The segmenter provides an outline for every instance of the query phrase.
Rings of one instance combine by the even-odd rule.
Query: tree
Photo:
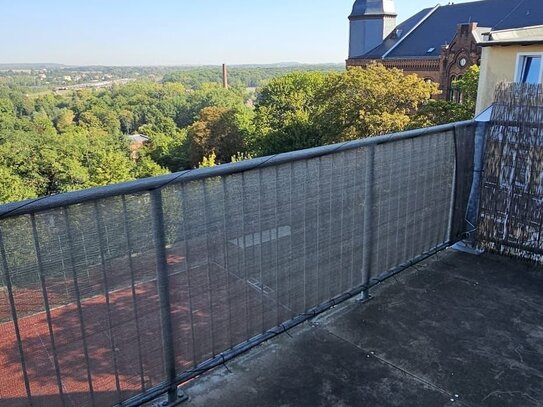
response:
[[[140,154],[136,162],[136,165],[133,171],[134,177],[139,179],[140,178],[152,177],[167,174],[168,170],[164,168],[157,163],[147,154]]]
[[[0,98],[0,138],[3,133],[8,133],[14,130],[16,121],[15,108],[11,100],[6,98]]]
[[[466,113],[466,119],[471,119],[475,113],[477,98],[478,87],[480,72],[480,68],[476,65],[472,65],[460,79],[454,82],[454,85],[458,87],[460,91],[461,95],[461,105],[463,106]]]
[[[281,70],[260,71],[250,68],[230,78],[240,86],[225,89],[216,83],[202,83],[216,80],[216,70],[203,70],[197,74],[165,76],[163,83],[143,80],[99,90],[85,89],[61,95],[50,93],[26,96],[27,91],[0,85],[0,168],[4,177],[4,199],[20,199],[31,196],[41,196],[161,174],[202,165],[219,164],[256,156],[316,146],[332,142],[402,129],[411,122],[413,113],[436,88],[410,76],[375,65],[367,69],[333,74],[314,72],[297,72],[274,78]],[[151,140],[140,149],[137,159],[131,158],[127,135],[136,131],[145,134]],[[271,78],[259,92],[256,99],[244,88],[249,84],[260,83]],[[10,195],[6,189],[11,183],[14,190]]]
[[[272,154],[398,131],[404,130],[410,125],[417,110],[434,95],[438,93],[437,85],[423,81],[415,75],[406,75],[398,69],[388,69],[379,64],[373,64],[365,68],[353,68],[345,72],[331,73],[326,75],[315,73],[296,73],[272,80],[261,92],[257,100],[255,125],[256,129],[255,136],[251,143],[251,150],[258,154]]]
[[[401,131],[407,128],[418,109],[434,95],[438,93],[437,84],[427,82],[414,75],[406,75],[400,70],[394,68],[389,70],[380,64],[371,64],[366,69],[352,68],[343,73],[330,74],[316,98],[320,110],[315,119],[323,142],[330,143]]]
[[[245,141],[238,120],[238,112],[232,109],[217,107],[206,107],[200,112],[198,121],[188,128],[187,137],[190,154],[191,165],[196,166],[201,162],[203,157],[209,157],[213,152],[216,156],[217,162],[222,163],[230,162],[232,156],[245,152]]]
[[[150,143],[144,148],[152,160],[162,167],[167,169],[172,172],[176,172],[186,168],[190,167],[189,148],[187,138],[187,131],[184,129],[178,130],[173,134],[168,135],[160,132],[153,125],[144,125],[140,127],[139,131],[150,138]]]
[[[250,152],[254,155],[259,156],[270,155],[314,147],[319,146],[325,143],[315,125],[311,120],[299,118],[291,121],[291,122],[280,127],[281,128],[266,131],[257,126],[256,138],[252,139]]]
[[[56,128],[60,134],[61,133],[66,132],[74,123],[75,114],[72,110],[65,108],[59,112],[59,113],[56,119],[55,124]]]
[[[214,107],[241,110],[245,105],[244,95],[238,89],[225,89],[217,84],[203,84],[201,87],[188,95],[186,104],[179,109],[175,120],[178,127],[183,128],[189,126],[199,119],[200,112],[207,107]]]
[[[265,155],[311,147],[320,145],[321,141],[314,125],[314,117],[320,107],[315,99],[316,94],[322,91],[326,78],[324,74],[316,72],[296,72],[272,80],[258,93],[255,115],[254,137],[249,141],[250,148],[256,155]]]
[[[94,151],[89,159],[89,171],[90,177],[89,182],[89,186],[102,186],[131,180],[133,179],[134,163],[130,160],[128,156],[118,151],[111,151],[97,150],[99,151]]]
[[[206,168],[213,167],[217,165],[216,155],[213,151],[209,156],[205,156],[203,157],[201,162],[198,164],[198,168]]]
[[[51,120],[48,115],[43,111],[33,113],[32,118],[32,127],[33,131],[42,136],[50,136],[56,134],[56,130]]]
[[[132,111],[125,109],[124,109],[119,112],[119,119],[121,127],[121,131],[125,134],[131,134],[135,128],[135,117]]]
[[[317,93],[321,91],[326,79],[326,75],[316,72],[298,72],[274,79],[267,84],[258,94],[256,110],[263,120],[258,124],[266,125],[273,129],[277,129],[283,126],[287,126],[294,122],[308,121],[317,108],[314,98]]]
[[[473,119],[475,113],[479,76],[480,71],[478,65],[472,65],[461,79],[452,83],[457,88],[461,95],[461,99],[460,103],[452,101],[436,100],[431,100],[422,106],[414,117],[410,127],[415,128],[427,127],[442,124]]]
[[[37,195],[36,191],[26,184],[22,178],[10,169],[0,165],[0,203],[4,203],[32,198],[35,198]]]

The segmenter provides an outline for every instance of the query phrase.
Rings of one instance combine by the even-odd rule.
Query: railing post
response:
[[[485,150],[487,123],[485,122],[477,122],[475,130],[474,165],[472,187],[470,193],[466,217],[467,239],[470,245],[474,246],[479,212],[480,199]]]
[[[476,239],[477,235],[480,204],[485,151],[486,141],[487,122],[476,122],[474,132],[474,146],[473,169],[473,174],[471,187],[464,219],[463,230],[463,240],[453,245],[453,249],[463,252],[475,255],[481,254],[485,251],[477,247]],[[458,155],[455,160],[458,167]],[[451,240],[455,237],[451,235]]]
[[[33,401],[25,356],[23,343],[23,339],[21,334],[20,329],[12,283],[12,278],[5,248],[2,229],[0,229],[0,253],[2,269],[0,272],[0,277],[3,270],[4,280],[7,290],[11,317],[15,334],[23,378],[27,399],[28,405],[33,407]],[[2,282],[1,278],[0,283]]]
[[[174,348],[169,287],[169,280],[167,260],[165,231],[164,224],[164,216],[162,204],[162,194],[160,189],[156,189],[150,192],[151,200],[151,207],[153,223],[154,243],[156,256],[157,289],[159,298],[164,360],[167,379],[169,386],[166,400],[162,401],[160,405],[166,407],[174,406],[187,399],[178,394],[176,380],[175,355]]]
[[[366,174],[364,188],[364,220],[363,243],[363,257],[362,268],[364,289],[362,290],[360,301],[365,302],[371,299],[369,288],[371,274],[374,240],[374,231],[373,214],[375,182],[375,144],[373,144],[368,147],[368,156],[366,162]]]

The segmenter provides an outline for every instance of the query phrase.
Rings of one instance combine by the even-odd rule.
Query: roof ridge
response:
[[[382,55],[381,59],[384,59],[395,49],[411,34],[424,22],[438,9],[442,6],[438,3],[433,9],[429,11],[429,13],[418,22],[412,29],[387,51]]]

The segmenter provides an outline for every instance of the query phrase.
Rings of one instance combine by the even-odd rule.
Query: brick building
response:
[[[479,44],[483,39],[483,34],[492,31],[538,25],[543,24],[543,0],[486,0],[457,4],[440,5],[422,10],[400,24],[396,25],[395,0],[356,0],[350,17],[350,36],[348,66],[366,66],[375,60],[388,67],[395,67],[403,70],[407,73],[414,73],[425,79],[439,83],[443,92],[441,97],[453,100],[459,97],[452,85],[453,81],[461,77],[471,65],[480,63],[481,51]]]

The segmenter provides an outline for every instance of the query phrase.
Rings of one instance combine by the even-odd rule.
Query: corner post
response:
[[[373,209],[374,205],[375,177],[375,152],[376,146],[373,144],[368,147],[368,154],[366,162],[366,174],[364,188],[364,221],[363,244],[363,258],[362,269],[364,289],[361,294],[360,302],[365,302],[371,299],[369,288],[370,283],[373,253],[374,236]]]

